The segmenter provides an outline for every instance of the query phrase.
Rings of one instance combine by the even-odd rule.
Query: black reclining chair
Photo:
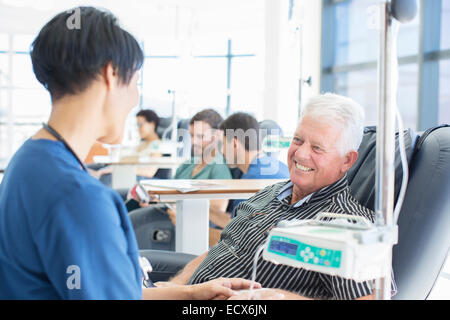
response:
[[[450,200],[449,196],[450,192],[450,128],[447,124],[427,130],[418,137],[409,130],[405,134],[405,143],[409,165],[409,178],[408,185],[398,222],[399,229],[398,242],[393,249],[393,266],[394,276],[398,291],[393,299],[423,300],[428,297],[445,263],[450,244]],[[350,187],[354,196],[364,205],[373,210],[375,201],[375,169],[376,127],[367,127],[359,152],[359,159],[348,173]],[[396,142],[395,179],[394,198],[396,202],[399,193],[402,176],[402,172],[399,154],[397,133]]]
[[[398,288],[398,293],[393,299],[409,299],[422,300],[427,298],[431,292],[445,263],[450,244],[450,125],[429,129],[423,133],[415,146],[410,167],[410,175],[408,187],[398,221],[399,229],[398,243],[393,250],[393,269]]]
[[[444,125],[427,130],[419,136],[409,130],[404,133],[407,156],[409,164],[409,182],[398,223],[399,228],[398,243],[393,249],[393,263],[394,277],[399,291],[392,299],[405,299],[422,300],[428,297],[436,282],[444,265],[450,246],[450,166],[450,125]],[[375,159],[376,127],[368,127],[365,131],[363,141],[359,150],[359,159],[348,173],[349,184],[353,195],[364,205],[373,209],[375,197]],[[147,250],[144,255],[150,258],[154,266],[161,264],[154,258],[161,259],[161,255],[170,255],[170,261],[167,257],[163,259],[165,268],[171,272],[166,273],[167,278],[174,274],[196,256],[175,253],[159,252],[159,256],[153,255]],[[395,176],[395,185],[394,196],[396,201],[399,193],[402,175],[401,166],[397,141],[396,145]],[[162,274],[157,272],[158,277]]]

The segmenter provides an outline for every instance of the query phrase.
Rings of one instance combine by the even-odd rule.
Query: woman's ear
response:
[[[108,62],[110,63],[107,63],[105,67],[104,66],[103,77],[108,91],[109,91],[115,87],[117,83],[117,73],[112,64],[112,62]]]

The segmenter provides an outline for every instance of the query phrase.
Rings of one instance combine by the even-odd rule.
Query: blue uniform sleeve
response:
[[[48,217],[35,231],[34,239],[48,278],[62,299],[142,299],[142,289],[140,283],[140,271],[138,261],[138,252],[131,224],[126,214],[122,211],[109,192],[99,188],[92,190],[87,188],[81,189],[72,189],[68,195],[57,200],[52,207]]]

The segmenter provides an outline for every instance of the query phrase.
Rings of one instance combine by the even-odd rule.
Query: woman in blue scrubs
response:
[[[80,7],[58,14],[44,26],[32,44],[31,56],[35,77],[51,93],[52,109],[48,122],[17,151],[6,170],[0,189],[0,299],[207,299],[232,296],[237,288],[249,288],[249,281],[241,279],[219,279],[197,286],[182,286],[142,289],[142,273],[139,266],[138,251],[134,233],[123,202],[117,193],[103,185],[88,173],[83,162],[95,140],[109,144],[120,144],[127,114],[138,102],[138,88],[139,70],[143,62],[143,53],[134,37],[121,28],[112,14],[90,7]]]

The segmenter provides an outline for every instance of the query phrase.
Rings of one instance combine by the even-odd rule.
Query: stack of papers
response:
[[[178,191],[184,193],[202,190],[209,189],[223,189],[227,187],[219,184],[196,181],[176,180],[171,180],[141,180],[140,183],[142,185],[155,187],[160,188],[164,188]]]

